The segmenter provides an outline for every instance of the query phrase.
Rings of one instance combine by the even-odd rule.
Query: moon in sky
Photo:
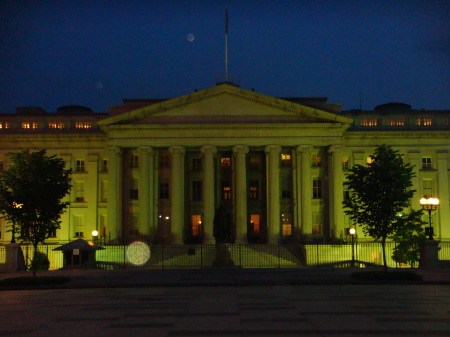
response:
[[[195,40],[195,36],[191,33],[187,35],[187,40],[191,42],[193,42]]]

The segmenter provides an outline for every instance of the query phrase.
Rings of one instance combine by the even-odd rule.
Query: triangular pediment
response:
[[[146,124],[153,125],[176,124],[277,124],[304,123],[333,123],[350,124],[352,120],[332,113],[287,101],[230,85],[224,84],[208,89],[140,108],[100,121],[100,125],[105,127],[112,126],[141,125]]]

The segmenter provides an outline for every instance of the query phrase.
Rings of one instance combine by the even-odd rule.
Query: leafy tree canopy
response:
[[[383,253],[385,268],[386,262],[384,247],[387,237],[396,232],[404,223],[403,219],[398,216],[404,209],[410,205],[410,200],[416,191],[411,189],[414,175],[413,168],[409,163],[404,163],[401,154],[387,145],[377,146],[373,155],[370,155],[371,161],[367,166],[355,165],[351,170],[344,185],[348,186],[350,194],[349,198],[342,203],[346,209],[344,213],[348,214],[353,222],[361,226],[364,233],[369,235],[376,240],[381,242],[383,246]]]
[[[71,188],[71,169],[65,169],[65,162],[55,156],[47,156],[45,150],[35,152],[25,151],[10,154],[11,163],[7,169],[0,177],[0,211],[7,220],[19,226],[20,232],[19,239],[32,243],[35,248],[49,237],[50,233],[60,227],[60,216],[69,203],[61,201]]]

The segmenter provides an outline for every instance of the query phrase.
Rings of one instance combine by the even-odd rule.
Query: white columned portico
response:
[[[152,233],[153,223],[153,215],[154,211],[153,206],[153,173],[151,169],[153,167],[154,153],[153,148],[149,146],[142,146],[138,148],[140,155],[140,168],[139,191],[139,203],[140,207],[139,214],[140,219],[139,224],[139,232],[149,236]]]
[[[330,238],[334,238],[339,237],[341,231],[343,231],[343,207],[342,203],[343,199],[342,153],[343,147],[339,145],[334,145],[329,147],[330,163],[328,175],[329,177],[329,194],[330,222]]]
[[[301,223],[302,234],[312,234],[312,200],[311,202],[312,194],[311,165],[311,155],[312,145],[301,145],[297,147],[297,151],[300,155],[301,159],[301,178],[300,176],[301,184],[301,193],[300,197],[301,201]]]
[[[268,145],[265,149],[268,167],[267,170],[268,177],[267,210],[268,227],[267,240],[268,243],[278,243],[280,236],[280,157],[281,147],[277,145]]]
[[[436,229],[436,234],[440,237],[436,239],[446,238],[450,237],[450,223],[449,190],[448,185],[449,187],[449,177],[448,169],[449,171],[448,160],[448,152],[437,153],[438,184],[438,191],[437,196],[440,201],[440,205],[438,209],[439,225]]]
[[[119,236],[123,236],[122,227],[122,155],[122,149],[117,146],[113,146],[106,149],[109,155],[108,172],[108,193],[107,216],[108,230],[111,234],[111,240],[117,240]]]
[[[236,243],[247,243],[247,193],[246,160],[246,155],[249,151],[249,147],[246,145],[237,145],[233,147],[233,151],[235,155],[235,185],[236,191],[235,196],[236,228]]]
[[[184,170],[184,160],[185,148],[182,146],[169,146],[169,152],[172,156],[172,164],[171,187],[171,230],[173,237],[173,243],[182,243],[183,239],[184,221]]]

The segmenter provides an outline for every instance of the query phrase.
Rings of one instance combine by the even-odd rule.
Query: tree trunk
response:
[[[383,237],[381,242],[382,246],[383,257],[384,271],[387,272],[387,265],[386,256],[385,247],[386,239],[387,238]]]

